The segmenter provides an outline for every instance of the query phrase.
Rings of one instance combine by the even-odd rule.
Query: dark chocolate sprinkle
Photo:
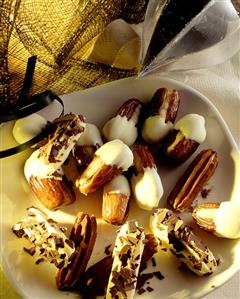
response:
[[[15,235],[19,238],[22,238],[23,237],[25,233],[23,229],[15,230],[14,229],[12,230]]]
[[[26,252],[32,256],[35,254],[35,247],[27,248],[25,247],[23,248],[25,252]]]
[[[155,257],[154,259],[152,256],[151,260],[152,262],[152,266],[155,267],[156,265]]]
[[[45,261],[43,258],[38,259],[35,263],[36,264],[38,265],[39,264]]]
[[[160,271],[155,271],[157,272],[153,272],[153,275],[160,280],[163,280],[165,278]]]
[[[59,248],[64,248],[64,242],[62,238],[60,237],[56,237],[55,235],[54,240],[57,250]]]
[[[149,286],[145,289],[149,292],[151,292],[155,290]]]
[[[136,289],[140,290],[143,287],[147,280],[148,280],[153,278],[153,273],[145,273],[138,276],[138,277]]]
[[[110,243],[109,245],[105,247],[105,249],[104,253],[107,255],[111,255],[112,253],[112,251],[110,251],[110,247],[112,246]]]
[[[136,292],[140,295],[146,292],[147,291],[143,288],[140,289]]]

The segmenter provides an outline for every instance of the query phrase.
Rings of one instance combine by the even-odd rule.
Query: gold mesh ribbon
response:
[[[122,19],[130,23],[139,23],[143,20],[148,0],[33,0],[0,0],[0,107],[10,107],[16,104],[21,89],[28,58],[33,55],[37,55],[37,60],[31,94],[39,93],[49,88],[58,95],[90,87],[107,82],[136,74],[138,66],[131,65],[131,69],[88,60],[86,53],[90,53],[98,37],[111,22],[117,19]]]

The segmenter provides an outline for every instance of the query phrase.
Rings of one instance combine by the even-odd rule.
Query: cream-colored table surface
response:
[[[239,147],[240,147],[240,51],[231,59],[220,65],[206,69],[185,72],[168,74],[166,76],[183,82],[198,90],[212,101],[223,116]],[[240,273],[238,273],[224,285],[207,295],[203,299],[240,299]],[[10,285],[0,269],[0,299],[19,299],[19,297]]]

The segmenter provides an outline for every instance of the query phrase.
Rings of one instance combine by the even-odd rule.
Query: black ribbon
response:
[[[16,108],[11,111],[7,114],[4,113],[0,114],[0,124],[7,121],[16,120],[37,112],[47,106],[55,100],[61,104],[62,108],[60,115],[64,115],[64,105],[62,100],[55,94],[49,90],[43,92],[35,95],[29,98],[28,97],[29,92],[32,84],[33,77],[36,61],[36,56],[33,56],[28,59],[28,62],[22,89]],[[0,158],[4,158],[18,153],[27,149],[32,146],[38,142],[44,137],[48,135],[52,130],[53,126],[49,125],[39,134],[33,138],[26,142],[15,147],[0,151]]]

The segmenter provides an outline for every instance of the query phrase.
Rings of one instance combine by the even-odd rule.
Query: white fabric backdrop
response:
[[[212,101],[222,115],[228,126],[240,150],[240,51],[234,57],[222,64],[207,69],[203,69],[194,71],[190,71],[182,73],[168,73],[167,76],[169,77],[183,82],[198,90]],[[203,298],[202,299],[240,299],[240,272],[236,275],[225,284],[212,292]]]

